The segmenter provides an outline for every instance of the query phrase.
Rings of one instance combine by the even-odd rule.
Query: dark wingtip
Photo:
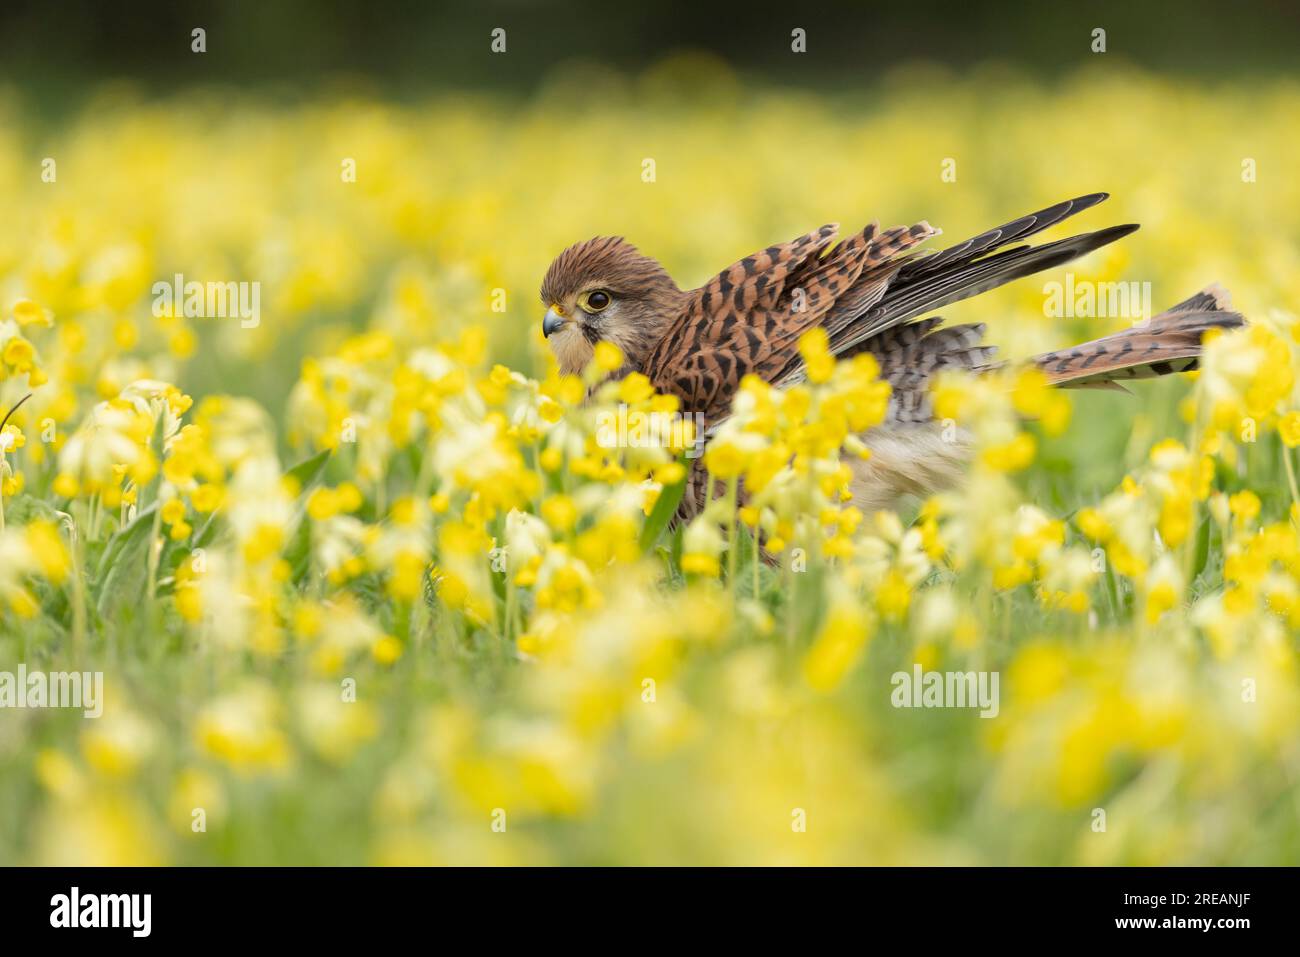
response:
[[[1093,251],[1118,240],[1140,229],[1139,224],[1120,224],[1091,232],[1084,233],[1037,248],[1046,250],[1058,246],[1069,254],[1059,261],[1064,262]]]
[[[1121,224],[1105,228],[1083,235],[1089,238],[1089,246],[1096,248],[1102,245],[1108,244],[1135,232],[1140,228],[1140,224],[1132,223],[1128,224]]]
[[[1064,201],[1057,208],[1063,207],[1068,211],[1065,215],[1072,215],[1097,205],[1109,198],[1110,194],[1106,192],[1095,192]]]

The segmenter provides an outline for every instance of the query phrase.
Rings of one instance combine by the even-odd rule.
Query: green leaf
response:
[[[139,490],[137,500],[142,505],[156,503],[163,479],[162,469],[158,469],[145,488]],[[151,443],[151,448],[156,450],[160,462],[164,457],[165,440],[164,436],[166,415],[160,413],[157,418]]]
[[[652,511],[644,524],[639,541],[639,546],[642,554],[648,553],[658,541],[663,531],[669,523],[681,502],[690,473],[692,465],[684,456],[680,460],[687,470],[682,480],[674,484],[663,487]]]
[[[330,449],[326,449],[288,469],[285,475],[295,480],[300,491],[305,491],[319,479],[331,454]]]
[[[137,513],[134,519],[111,536],[100,559],[96,578],[99,584],[97,606],[101,614],[110,615],[124,604],[138,604],[143,598],[148,570],[148,551],[153,532],[154,516],[159,506],[155,503]]]
[[[1207,515],[1202,521],[1197,537],[1193,562],[1193,572],[1192,577],[1193,581],[1205,571],[1209,559],[1212,527],[1214,523],[1211,517]]]
[[[198,533],[194,535],[189,546],[186,550],[187,554],[194,549],[206,547],[215,539],[217,528],[217,512],[210,514]]]
[[[311,524],[303,504],[299,504],[296,509],[293,532],[283,556],[290,564],[292,579],[295,584],[301,584],[310,569],[312,534]],[[331,453],[326,449],[288,469],[286,476],[295,480],[301,497],[322,475]]]
[[[311,549],[312,540],[311,523],[305,513],[300,513],[297,518],[297,523],[288,546],[282,555],[290,565],[292,582],[300,585],[310,569]]]
[[[4,505],[6,521],[10,525],[19,526],[28,524],[34,520],[44,520],[58,523],[61,518],[53,506],[44,501],[26,493],[20,493],[12,498]]]

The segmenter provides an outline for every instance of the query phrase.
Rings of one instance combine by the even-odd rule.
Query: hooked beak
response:
[[[564,325],[565,319],[560,311],[560,307],[553,305],[547,311],[544,318],[542,327],[544,336],[548,338],[556,331]]]

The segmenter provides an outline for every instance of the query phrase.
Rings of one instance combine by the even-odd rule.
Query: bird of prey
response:
[[[662,266],[619,237],[599,237],[568,247],[551,264],[542,283],[543,329],[564,373],[580,373],[601,340],[619,345],[626,362],[619,374],[637,371],[647,376],[658,391],[679,397],[681,412],[712,427],[726,417],[743,376],[752,373],[781,388],[804,378],[799,336],[817,325],[826,329],[831,354],[844,359],[865,351],[873,354],[892,389],[886,421],[862,437],[873,455],[854,462],[853,503],[867,511],[891,507],[902,494],[927,495],[956,483],[970,451],[968,441],[945,441],[930,409],[931,378],[944,369],[992,370],[995,347],[982,344],[983,324],[943,326],[941,317],[925,314],[1025,276],[1066,263],[1137,230],[1136,224],[1119,225],[1033,246],[1023,241],[1108,197],[1102,192],[1064,201],[936,252],[915,248],[940,232],[926,222],[883,230],[874,223],[837,245],[834,223],[747,256],[694,290],[681,290]],[[1242,326],[1244,318],[1232,310],[1226,292],[1214,285],[1147,321],[1103,338],[1031,359],[1053,384],[1063,387],[1117,388],[1118,382],[1196,369],[1206,330]],[[706,480],[697,462],[678,518],[696,514],[706,499]]]

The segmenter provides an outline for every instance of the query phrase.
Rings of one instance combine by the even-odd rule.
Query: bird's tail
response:
[[[989,373],[1004,364],[990,361],[993,348],[979,345],[982,326],[964,326],[937,330],[938,318],[900,327],[876,340],[883,375],[893,386],[888,423],[863,437],[873,454],[867,461],[852,460],[854,504],[865,511],[892,507],[901,494],[927,495],[960,482],[971,447],[945,440],[937,429],[916,427],[933,419],[929,386],[933,374],[945,368],[966,368]],[[1065,350],[1043,354],[1032,360],[1057,387],[1123,389],[1122,381],[1159,376],[1196,369],[1203,350],[1203,335],[1211,329],[1235,330],[1247,323],[1242,315],[1232,310],[1227,292],[1215,284],[1141,325]]]
[[[1031,360],[1045,372],[1050,382],[1062,388],[1123,388],[1119,383],[1127,380],[1149,378],[1196,369],[1203,349],[1202,338],[1211,329],[1236,329],[1246,324],[1244,317],[1231,309],[1230,297],[1226,290],[1215,284],[1140,325],[1067,349],[1043,354]]]

